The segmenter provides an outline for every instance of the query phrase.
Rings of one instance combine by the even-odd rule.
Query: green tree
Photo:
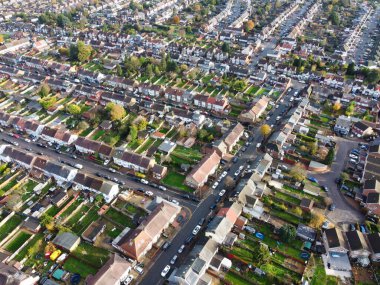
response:
[[[137,138],[138,134],[138,130],[136,126],[137,125],[131,125],[129,131],[128,140],[131,142],[135,141]]]
[[[78,130],[82,131],[88,129],[90,127],[88,123],[86,121],[82,121],[78,123],[77,128]]]
[[[201,141],[205,141],[209,135],[208,131],[204,129],[200,129],[202,130],[199,130],[197,135],[198,137]]]
[[[56,102],[57,100],[55,96],[51,96],[53,97],[45,97],[40,99],[39,102],[41,104],[42,108],[46,110],[53,106]]]
[[[106,106],[106,108],[105,108],[108,113],[111,120],[113,121],[117,120],[121,120],[126,117],[126,112],[123,106],[116,104],[112,102],[109,102]]]
[[[227,42],[223,42],[223,43],[221,48],[223,52],[228,53],[230,52],[230,46]]]
[[[247,86],[247,83],[243,80],[236,80],[233,85],[233,89],[239,92],[241,92],[245,90]]]
[[[92,47],[89,45],[85,45],[84,42],[80,41],[79,41],[77,45],[78,51],[78,59],[80,62],[84,62],[88,61],[92,53]]]
[[[47,97],[50,94],[51,90],[48,84],[44,83],[43,83],[40,89],[39,94],[41,98]]]
[[[153,69],[151,64],[148,64],[146,68],[146,75],[150,78],[152,78],[154,75]]]
[[[138,121],[137,126],[138,130],[145,130],[148,124],[147,120],[144,118],[142,118]]]
[[[367,74],[366,79],[369,83],[374,84],[378,83],[380,80],[380,69],[372,69],[370,70],[369,70]]]
[[[78,49],[77,45],[73,44],[71,44],[69,50],[69,59],[72,61],[77,61],[78,59]]]
[[[329,16],[329,20],[333,23],[331,24],[338,25],[340,24],[340,18],[338,14],[334,11],[332,11]]]
[[[326,156],[324,162],[327,165],[331,165],[333,161],[335,156],[335,152],[333,148],[330,148],[327,155]]]
[[[64,15],[62,14],[61,14],[57,16],[57,20],[56,21],[58,26],[62,28],[64,28],[70,25],[71,23],[70,19]]]
[[[123,72],[122,67],[118,64],[116,68],[116,74],[119,76],[123,76]]]
[[[71,104],[67,106],[66,109],[69,114],[76,116],[80,114],[81,114],[81,109],[79,105],[75,104]]]
[[[293,166],[289,173],[290,176],[297,181],[301,182],[306,179],[306,171],[303,166],[302,164],[298,163],[297,164]]]
[[[268,264],[270,262],[271,258],[271,256],[267,245],[261,243],[257,253],[257,256],[255,256],[255,260],[256,260],[258,265],[260,266],[264,264]]]
[[[355,75],[355,64],[356,63],[352,62],[348,64],[346,73],[348,74],[346,75]]]
[[[283,242],[290,243],[295,239],[297,234],[296,229],[293,225],[287,224],[285,224],[280,228],[279,233],[280,237]]]

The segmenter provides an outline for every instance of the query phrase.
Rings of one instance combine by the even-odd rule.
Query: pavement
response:
[[[346,139],[348,138],[336,137],[335,140],[337,148],[336,156],[334,161],[331,167],[330,171],[320,174],[312,174],[318,181],[321,186],[327,186],[329,189],[328,196],[332,199],[334,204],[336,205],[336,209],[333,211],[328,211],[327,209],[326,215],[328,219],[336,224],[362,222],[364,218],[363,214],[356,208],[347,202],[346,198],[339,189],[335,183],[335,179],[340,177],[345,165],[343,162],[347,160],[348,154],[352,148],[357,147],[357,141]]]

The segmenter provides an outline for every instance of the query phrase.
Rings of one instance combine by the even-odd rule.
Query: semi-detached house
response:
[[[62,129],[54,128],[46,126],[42,130],[41,134],[41,138],[46,141],[60,145],[69,145],[73,143],[78,137],[77,135],[74,135],[70,132],[66,130]]]
[[[82,153],[89,154],[94,154],[96,153],[100,155],[103,159],[105,158],[109,158],[113,152],[113,148],[110,146],[106,144],[96,141],[81,137],[78,137],[78,138],[74,143],[76,150]]]
[[[214,174],[219,165],[221,158],[217,151],[213,151],[213,152],[209,154],[200,161],[194,168],[186,177],[185,181],[186,185],[187,185],[195,189],[197,189],[205,185],[210,175]]]
[[[225,99],[216,99],[218,98],[202,95],[197,95],[193,97],[193,102],[195,106],[218,112],[222,112],[226,109],[228,105],[228,101]]]
[[[153,167],[155,163],[154,159],[133,152],[117,149],[114,154],[113,157],[114,163],[125,168],[144,173],[146,173]]]
[[[119,191],[119,185],[111,181],[106,180],[90,175],[86,174],[82,172],[78,172],[76,176],[74,177],[73,181],[75,189],[82,190],[86,190],[97,193],[96,194],[102,194],[107,204],[115,198]]]

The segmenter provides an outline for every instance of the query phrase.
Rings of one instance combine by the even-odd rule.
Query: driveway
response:
[[[344,163],[350,150],[358,145],[356,141],[345,139],[347,138],[336,137],[335,140],[337,144],[337,151],[335,160],[333,163],[329,172],[321,174],[313,174],[313,176],[317,178],[321,186],[327,186],[329,189],[329,197],[332,198],[333,202],[336,206],[336,208],[333,212],[327,211],[326,215],[330,220],[336,224],[339,223],[350,223],[359,222],[363,221],[364,217],[356,208],[351,205],[346,201],[346,197],[340,191],[335,183],[335,179],[339,177],[344,168],[345,163]]]

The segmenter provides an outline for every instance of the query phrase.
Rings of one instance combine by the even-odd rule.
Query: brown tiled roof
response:
[[[233,127],[233,129],[229,132],[227,136],[225,137],[224,142],[229,146],[233,145],[239,137],[243,134],[244,130],[244,128],[239,122],[237,125]]]
[[[197,182],[200,183],[207,177],[209,176],[211,171],[214,167],[214,166],[219,164],[220,162],[221,157],[216,153],[218,152],[214,151],[212,153],[203,158],[193,170],[189,173],[187,177],[191,178]]]

